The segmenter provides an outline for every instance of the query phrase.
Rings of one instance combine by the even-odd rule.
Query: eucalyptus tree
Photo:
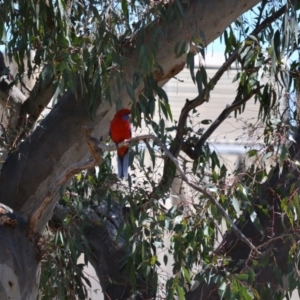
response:
[[[1,104],[3,112],[1,127],[2,168],[0,178],[0,234],[1,238],[0,299],[35,299],[38,295],[45,299],[87,298],[85,284],[90,284],[77,260],[81,253],[94,266],[106,299],[151,299],[159,295],[169,299],[221,299],[282,298],[298,287],[299,242],[298,161],[300,140],[296,104],[299,75],[298,39],[299,3],[295,1],[224,0],[156,1],[1,1],[0,33],[7,57],[18,64],[18,72],[13,79],[1,54]],[[247,111],[247,101],[253,97],[259,107],[259,118],[263,127],[263,148],[248,150],[250,158],[262,153],[275,162],[269,166],[264,162],[236,171],[234,183],[229,185],[226,166],[221,164],[217,154],[209,149],[208,139],[217,127],[233,112],[237,115]],[[129,141],[132,147],[132,168],[140,169],[143,175],[141,182],[132,174],[127,184],[117,181],[111,169],[111,148],[104,144],[108,136],[109,123],[117,108],[131,107],[134,127],[147,126],[156,135],[139,137]],[[210,101],[210,94],[222,76],[235,62],[241,66],[235,79],[238,83],[237,95],[205,132],[187,124],[206,101]],[[172,126],[166,127],[166,118],[172,122],[172,110],[162,86],[181,71],[185,65],[189,66],[191,77],[199,90],[194,99],[182,100],[182,112]],[[225,46],[226,63],[209,79],[203,65],[195,71],[195,54],[205,56],[205,47],[221,36]],[[182,203],[167,210],[164,204],[175,176],[196,191],[198,199],[188,213]],[[160,280],[160,263],[166,264],[171,257],[174,261],[172,274]],[[216,247],[218,231],[224,218],[229,228],[220,245]],[[151,156],[151,167],[145,168],[143,160],[145,153],[135,143],[140,140]],[[56,104],[41,122],[40,115],[52,100]],[[193,163],[186,176],[182,166],[186,163],[183,154]],[[26,86],[25,77],[37,80],[31,90]],[[285,114],[278,109],[281,98],[286,99]],[[168,254],[159,262],[157,254],[167,247]],[[154,176],[159,164],[163,165],[162,173]],[[168,236],[170,247],[165,245]]]

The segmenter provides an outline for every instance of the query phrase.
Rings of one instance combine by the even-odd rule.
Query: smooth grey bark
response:
[[[94,126],[93,136],[105,139],[108,135],[108,125],[116,110],[108,104],[100,101],[94,122],[90,121],[82,99],[75,99],[74,95],[68,92],[59,103],[40,125],[13,154],[9,156],[3,167],[0,178],[0,201],[18,211],[25,219],[29,218],[44,201],[44,195],[48,187],[63,170],[72,163],[80,161],[90,156],[85,142],[83,133],[80,128],[84,125]],[[185,56],[178,58],[174,55],[170,55],[174,50],[176,43],[184,41],[190,41],[193,36],[199,36],[204,33],[207,45],[218,37],[228,25],[244,12],[259,2],[258,0],[247,1],[231,0],[222,1],[214,0],[208,2],[193,0],[185,13],[185,17],[170,24],[161,24],[163,35],[159,40],[159,52],[157,56],[157,60],[163,71],[156,73],[156,78],[159,84],[163,85],[183,68],[186,60]],[[122,67],[125,73],[124,77],[130,83],[135,71],[139,69],[138,53],[129,46],[124,50],[128,56]],[[120,99],[124,107],[130,106],[131,101],[128,95],[125,81],[120,91],[116,87],[112,81],[111,91],[112,95]],[[54,205],[44,214],[35,230],[41,233],[50,216]],[[152,29],[150,25],[146,34],[146,40],[151,40]],[[143,88],[142,82],[136,89],[136,95],[139,95]],[[56,199],[52,199],[54,204]]]
[[[29,238],[26,233],[26,224],[25,220],[12,210],[4,205],[0,204],[0,299],[27,300],[36,299],[38,293],[39,275],[39,267],[40,265],[38,257],[39,252],[36,239],[39,237],[33,235]]]
[[[93,136],[106,139],[108,132],[108,125],[116,109],[99,99],[99,106],[95,118],[92,122],[86,111],[83,99],[76,99],[72,93],[68,92],[62,97],[60,102],[34,131],[7,159],[2,169],[0,177],[0,201],[16,211],[27,222],[38,209],[43,206],[48,189],[55,180],[67,167],[76,162],[86,159],[90,156],[82,130],[83,125],[94,127]],[[257,0],[214,0],[208,1],[192,0],[185,12],[185,17],[169,24],[157,20],[156,25],[160,24],[163,34],[159,40],[157,60],[162,69],[153,73],[160,87],[178,73],[184,66],[186,59],[185,55],[178,58],[173,55],[175,46],[179,42],[190,41],[193,36],[201,37],[204,33],[206,45],[210,43],[221,35],[225,28],[240,15],[261,1]],[[30,264],[31,268],[31,279],[26,274],[26,268],[21,268],[16,272],[12,265],[27,263],[27,257],[34,257],[35,250],[27,236],[31,237],[35,233],[16,227],[10,230],[15,232],[8,237],[6,231],[0,231],[0,237],[3,241],[1,247],[7,247],[11,253],[12,262],[10,269],[18,279],[25,278],[18,287],[20,295],[25,295],[31,287],[30,282],[38,279],[33,275],[38,274],[39,267],[38,258]],[[107,272],[101,259],[105,258],[104,249],[114,242],[108,244],[99,242],[104,240],[105,232],[97,229],[91,229],[88,236],[94,251],[94,257],[91,261],[99,276]],[[134,72],[140,70],[138,54],[134,47],[126,44],[124,51],[126,58],[122,67],[124,71],[124,78],[131,84]],[[52,213],[57,199],[56,195],[45,208],[33,230],[37,233],[42,233]],[[130,106],[131,102],[126,89],[126,81],[119,91],[112,80],[111,85],[111,97],[120,101],[124,107]],[[146,30],[146,40],[151,40],[152,30],[151,24]],[[137,97],[143,90],[142,82],[135,90]],[[19,252],[21,248],[29,250],[26,257]],[[10,93],[1,90],[0,98],[4,98]],[[6,280],[4,276],[1,280],[1,295]],[[32,300],[35,294],[35,290],[32,286]],[[105,231],[111,232],[106,226]],[[102,238],[97,236],[103,234]]]

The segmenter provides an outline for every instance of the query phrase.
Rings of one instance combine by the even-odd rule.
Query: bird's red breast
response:
[[[120,109],[115,115],[110,125],[110,136],[114,143],[118,144],[119,143],[123,142],[123,141],[131,138],[131,129],[129,119],[129,114],[132,112],[128,109]],[[124,156],[127,152],[128,151],[128,147],[122,147],[117,150],[119,156]]]

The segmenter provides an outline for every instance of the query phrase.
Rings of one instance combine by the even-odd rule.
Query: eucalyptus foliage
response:
[[[56,218],[55,214],[49,225],[43,251],[40,290],[43,299],[86,299],[89,281],[77,259],[83,253],[86,262],[95,254],[86,237],[93,226],[104,227],[112,216],[107,212],[117,204],[124,218],[114,230],[114,241],[125,249],[118,270],[124,281],[105,283],[104,290],[110,284],[130,286],[130,296],[141,300],[143,295],[159,296],[165,299],[193,299],[199,289],[220,299],[281,299],[300,287],[299,274],[299,183],[298,179],[299,163],[292,146],[299,142],[296,135],[299,127],[297,105],[299,94],[299,14],[300,4],[296,1],[262,1],[259,5],[240,17],[221,34],[220,39],[225,46],[226,63],[209,79],[204,66],[196,66],[195,55],[200,55],[205,59],[207,43],[203,31],[177,43],[171,54],[178,58],[186,54],[186,63],[198,92],[193,100],[182,101],[182,110],[179,120],[174,120],[167,93],[155,80],[162,68],[156,60],[160,50],[161,24],[167,24],[184,16],[190,1],[145,1],[141,0],[101,1],[25,1],[0,1],[0,34],[7,56],[18,64],[19,70],[16,80],[22,80],[25,74],[30,78],[41,72],[43,88],[52,83],[57,95],[63,95],[66,90],[71,91],[78,99],[83,98],[91,120],[95,117],[99,103],[109,103],[117,107],[123,106],[118,93],[124,84],[131,100],[134,129],[142,127],[154,133],[178,161],[192,183],[202,190],[193,189],[193,199],[177,202],[170,209],[166,208],[174,179],[182,179],[167,153],[156,143],[148,141],[131,147],[131,174],[128,183],[118,181],[112,172],[113,153],[103,152],[104,162],[93,170],[83,172],[73,178],[66,190],[61,190],[59,208],[63,213]],[[232,111],[236,117],[247,112],[247,101],[254,97],[259,110],[257,127],[253,127],[252,135],[260,136],[261,148],[247,149],[247,157],[252,163],[244,163],[231,175],[216,152],[209,147],[208,138]],[[237,65],[238,71],[234,79],[239,84],[232,104],[222,112],[217,120],[201,120],[200,128],[195,122],[203,103],[210,100],[210,94],[223,74]],[[140,66],[132,78],[124,81],[124,70],[128,45],[135,45]],[[253,244],[258,251],[252,250],[232,232],[232,219],[239,229]],[[172,261],[172,274],[165,274],[162,269]],[[225,217],[228,230],[226,234],[221,230]],[[224,209],[225,215],[211,199],[215,199]],[[286,104],[284,112],[279,107],[283,98]],[[278,240],[287,247],[283,250],[277,247]],[[138,93],[136,89],[142,81],[144,89]],[[151,160],[150,166],[144,159],[148,154]],[[148,40],[148,30],[154,32]],[[89,218],[91,210],[96,216]]]
[[[126,262],[125,272],[129,277],[133,289],[137,289],[136,277],[143,276],[145,280],[168,299],[172,299],[176,295],[182,300],[195,281],[208,283],[212,281],[217,284],[220,297],[227,299],[257,299],[271,296],[280,298],[284,295],[284,291],[274,293],[272,285],[261,287],[256,284],[256,270],[261,265],[270,263],[280,286],[283,275],[272,256],[264,259],[253,259],[240,270],[231,267],[230,259],[215,250],[223,215],[203,195],[197,194],[198,200],[193,205],[193,212],[186,213],[183,202],[167,211],[163,205],[170,195],[164,190],[162,194],[156,190],[162,180],[160,174],[155,181],[152,176],[157,172],[159,158],[163,155],[154,144],[148,147],[153,166],[144,168],[145,149],[133,148],[133,169],[137,168],[145,174],[141,183],[132,175],[128,186],[118,187],[119,192],[113,191],[107,185],[107,175],[102,169],[96,176],[88,175],[74,179],[75,185],[82,185],[82,191],[77,194],[86,206],[112,199],[130,207],[128,213],[128,221],[120,230],[130,248]],[[259,117],[265,126],[264,139],[267,150],[264,159],[273,158],[275,167],[278,161],[281,168],[289,159],[287,148],[287,138],[297,123],[296,110],[292,103],[297,87],[299,62],[298,49],[298,20],[297,7],[287,4],[283,14],[259,31],[261,24],[275,12],[285,6],[277,1],[275,7],[270,3],[264,3],[249,14],[243,15],[222,34],[221,39],[225,44],[225,57],[229,58],[236,53],[236,61],[241,67],[235,79],[239,84],[236,97],[247,97],[251,91],[257,89],[254,96],[260,108]],[[209,150],[205,142],[199,157],[188,171],[196,183],[210,190],[212,195],[218,199],[232,219],[242,222],[249,216],[257,232],[262,238],[268,234],[261,224],[260,218],[270,213],[269,202],[257,202],[256,198],[260,195],[263,183],[272,172],[267,169],[265,161],[244,170],[244,176],[238,176],[240,170],[237,170],[234,184],[226,186],[227,170],[225,165],[221,165],[217,154]],[[101,18],[89,7],[90,17],[95,22],[91,23],[104,31],[95,33],[86,23],[84,16],[80,24],[81,33],[76,33],[79,45],[84,45],[81,53],[67,53],[69,64],[58,63],[55,69],[56,76],[66,84],[67,72],[81,69],[84,73],[88,71],[91,77],[97,76],[89,65],[76,65],[76,57],[82,54],[86,64],[89,60],[95,66],[94,47],[103,55],[96,66],[102,70],[99,79],[105,87],[105,80],[113,70],[109,67],[115,64],[118,69],[123,58],[113,46],[121,32],[129,42],[133,30],[151,20],[152,13],[159,13],[160,4],[145,15],[138,8],[138,4],[122,1],[113,13],[109,14],[110,8],[103,3]],[[155,49],[147,49],[142,42],[140,47],[141,68],[145,74],[146,91],[135,104],[135,124],[140,125],[140,114],[144,113],[146,124],[167,146],[175,142],[172,133],[177,127],[165,127],[165,119],[172,118],[167,96],[146,73],[155,65]],[[278,197],[283,197],[281,202],[282,212],[288,220],[285,226],[297,229],[299,214],[298,192],[288,191],[278,191]],[[194,55],[187,55],[193,81],[197,84],[200,97],[204,95],[209,101],[209,93],[217,83],[208,80],[204,66],[194,71]],[[164,256],[164,265],[170,257],[174,258],[173,275],[168,276],[165,287],[157,284],[161,266],[157,254],[164,249],[167,250]],[[191,121],[190,126],[186,125],[183,137],[185,142],[199,143],[204,130],[193,131],[194,125]],[[289,115],[285,118],[278,110],[278,99],[289,93]],[[298,239],[291,238],[292,245],[289,260],[298,264]],[[288,292],[299,286],[296,280],[288,273],[289,279]],[[176,55],[182,55],[185,51],[189,51],[184,43],[174,50]],[[247,110],[246,102],[235,110],[235,115],[240,114]],[[78,6],[77,11],[74,7],[70,16],[82,15],[82,8]],[[159,124],[152,119],[156,109],[160,114]],[[258,149],[251,149],[247,152],[249,157],[257,155]],[[91,188],[89,196],[83,199],[83,189]],[[73,20],[69,35],[74,35],[76,27]],[[170,237],[170,246],[165,246],[165,236]],[[287,67],[286,58],[296,57]],[[74,45],[62,44],[65,51]],[[138,19],[139,23],[130,23],[129,15],[133,20]],[[202,55],[204,45],[198,42]],[[128,94],[135,87],[128,86]],[[139,12],[133,18],[131,12]],[[288,272],[294,272],[291,264]],[[290,189],[296,189],[297,182]],[[107,39],[99,39],[107,34]],[[88,36],[81,34],[90,31]],[[110,165],[110,156],[106,157]],[[66,15],[60,11],[61,17]],[[112,26],[108,30],[107,23]],[[58,33],[52,36],[58,38]],[[73,187],[72,191],[79,191]]]

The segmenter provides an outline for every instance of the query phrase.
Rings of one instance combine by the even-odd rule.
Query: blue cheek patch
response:
[[[123,115],[122,118],[122,120],[127,121],[129,120],[129,115]]]

